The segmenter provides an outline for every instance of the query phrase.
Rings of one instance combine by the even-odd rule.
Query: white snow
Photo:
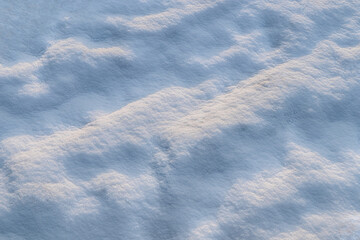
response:
[[[0,239],[117,239],[296,240],[350,240],[360,238],[360,81],[360,2],[355,0],[296,0],[121,0],[74,0],[0,1]]]

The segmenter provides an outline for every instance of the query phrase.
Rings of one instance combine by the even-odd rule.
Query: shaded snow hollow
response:
[[[360,240],[360,0],[128,0],[35,0],[0,0],[0,239],[19,240],[92,239],[219,240]]]

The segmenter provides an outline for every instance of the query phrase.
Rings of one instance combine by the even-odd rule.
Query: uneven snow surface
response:
[[[0,239],[8,240],[133,240],[358,240],[360,236],[360,0],[65,0],[0,0]]]

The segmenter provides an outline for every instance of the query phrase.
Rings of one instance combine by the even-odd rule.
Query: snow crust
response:
[[[304,240],[360,239],[360,79],[360,1],[354,0],[134,0],[35,0],[0,0],[0,239],[101,239],[274,240]]]

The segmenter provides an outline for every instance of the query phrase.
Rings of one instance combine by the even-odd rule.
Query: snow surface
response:
[[[351,240],[360,239],[360,0],[182,0],[0,0],[0,239],[19,240],[85,239],[224,240]]]

